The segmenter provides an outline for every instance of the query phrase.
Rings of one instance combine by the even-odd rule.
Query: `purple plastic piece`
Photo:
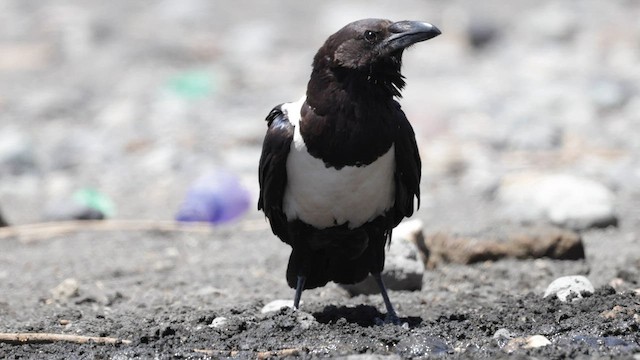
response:
[[[250,198],[248,191],[242,186],[238,177],[224,170],[209,172],[197,179],[190,187],[179,211],[176,216],[176,221],[189,222],[208,222],[216,224],[226,222],[241,216],[249,208]]]

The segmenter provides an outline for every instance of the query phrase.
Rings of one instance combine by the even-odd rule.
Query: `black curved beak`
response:
[[[435,26],[429,23],[417,21],[399,21],[390,25],[388,29],[391,34],[388,38],[383,41],[382,45],[387,52],[393,52],[402,49],[404,49],[416,43],[431,39],[441,34],[441,31]]]

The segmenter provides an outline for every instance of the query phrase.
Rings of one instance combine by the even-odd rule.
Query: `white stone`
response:
[[[501,349],[508,353],[512,353],[522,348],[527,349],[543,347],[552,343],[545,337],[541,335],[533,335],[526,337],[519,337],[510,339],[506,345]]]
[[[540,335],[534,335],[527,338],[525,343],[524,348],[537,348],[546,346],[551,344],[550,340],[545,337],[546,336]]]
[[[216,317],[209,326],[215,328],[221,328],[227,325],[228,323],[228,319],[225,317]]]
[[[72,278],[67,278],[54,288],[50,290],[50,294],[51,293],[54,300],[66,300],[73,297],[77,296],[79,292],[79,283],[76,279]]]
[[[268,304],[264,305],[262,309],[261,308],[261,313],[265,314],[271,312],[277,311],[281,309],[286,307],[293,308],[293,300],[287,300],[280,299],[269,302]]]
[[[547,288],[544,295],[545,298],[554,294],[563,302],[567,301],[568,296],[573,293],[578,298],[582,298],[581,292],[594,293],[595,289],[591,282],[585,276],[566,276],[555,279]]]
[[[581,229],[617,223],[614,203],[615,199],[613,192],[603,185],[592,180],[571,175],[555,174],[522,173],[505,177],[498,190],[498,198],[504,205],[504,211],[512,220],[529,221],[539,221],[544,220],[560,226],[575,229]]]

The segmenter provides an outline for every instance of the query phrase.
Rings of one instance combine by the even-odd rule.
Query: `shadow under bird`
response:
[[[288,285],[295,289],[294,308],[298,308],[303,290],[324,286],[330,281],[343,284],[352,284],[363,280],[370,274],[375,278],[386,306],[388,322],[399,322],[381,277],[385,259],[385,245],[390,241],[393,228],[404,218],[411,216],[419,205],[420,191],[421,163],[413,130],[396,99],[405,84],[401,71],[403,50],[414,44],[440,35],[439,29],[428,23],[416,21],[393,22],[385,19],[363,19],[349,24],[330,36],[315,55],[305,96],[296,102],[277,105],[267,116],[268,129],[264,141],[259,166],[260,193],[257,210],[263,210],[274,234],[292,247],[286,275]]]

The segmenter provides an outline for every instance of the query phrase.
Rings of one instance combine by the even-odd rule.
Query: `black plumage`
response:
[[[267,116],[268,129],[264,140],[259,169],[260,196],[257,209],[263,210],[275,235],[293,247],[286,273],[288,284],[297,290],[293,306],[298,306],[302,290],[323,286],[330,281],[349,284],[359,282],[372,273],[380,285],[390,318],[397,319],[380,278],[384,265],[384,249],[394,227],[404,218],[413,215],[416,200],[419,207],[421,163],[413,130],[396,100],[405,84],[400,71],[403,51],[410,45],[439,35],[440,31],[431,24],[411,21],[393,22],[381,19],[366,19],[351,23],[329,37],[314,58],[312,71],[305,96],[300,102],[278,105]]]

